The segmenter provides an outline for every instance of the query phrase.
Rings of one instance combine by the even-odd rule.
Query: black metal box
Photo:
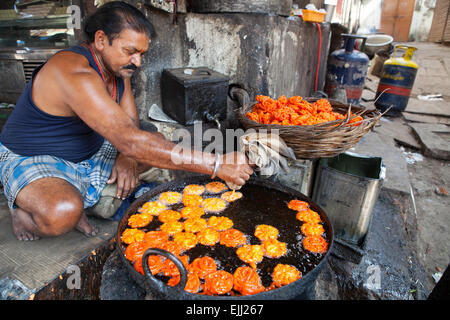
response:
[[[166,114],[181,124],[186,125],[190,125],[197,121],[210,121],[214,119],[221,120],[225,119],[227,115],[227,101],[229,77],[205,67],[189,68],[164,69],[161,78],[161,87],[163,110]]]

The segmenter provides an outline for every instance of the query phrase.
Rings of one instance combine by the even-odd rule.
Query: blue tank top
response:
[[[84,123],[78,116],[70,117],[52,115],[45,112],[38,108],[34,103],[32,99],[32,83],[35,75],[42,67],[45,63],[34,70],[31,80],[27,84],[16,105],[4,126],[0,135],[0,142],[10,150],[15,153],[23,156],[50,155],[55,156],[76,163],[87,159],[96,153],[104,142],[104,138]],[[90,51],[90,50],[78,45],[61,51],[70,51],[85,56],[88,60],[91,67],[95,69],[100,77],[101,74]],[[117,77],[118,98],[119,103],[124,90],[124,84],[123,79]]]

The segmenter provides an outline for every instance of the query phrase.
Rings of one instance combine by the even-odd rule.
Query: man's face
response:
[[[141,64],[142,55],[148,50],[149,42],[148,36],[144,33],[140,33],[133,30],[124,28],[118,36],[113,40],[111,45],[109,45],[109,41],[106,41],[106,45],[103,47],[102,54],[103,60],[107,68],[115,75],[122,78],[130,78],[136,70]]]

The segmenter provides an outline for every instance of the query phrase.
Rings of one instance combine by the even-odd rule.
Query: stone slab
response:
[[[450,118],[446,117],[430,115],[416,114],[407,112],[403,112],[402,114],[405,119],[405,120],[413,122],[429,123],[436,124],[441,124],[450,125]]]
[[[422,147],[421,143],[417,140],[413,131],[412,128],[402,121],[398,121],[402,119],[387,120],[382,118],[379,123],[380,125],[375,128],[375,131],[392,138],[400,144],[408,147],[417,149],[421,149]]]
[[[444,101],[424,101],[414,98],[410,98],[407,106],[405,110],[406,112],[441,116],[450,117],[450,102]]]
[[[430,124],[414,123],[410,123],[409,126],[413,128],[424,147],[424,153],[435,158],[446,160],[450,160],[450,127],[440,124]]]
[[[395,142],[391,137],[382,135],[376,132],[370,132],[364,136],[357,145],[349,150],[350,151],[358,154],[370,156],[381,157],[386,168],[386,177],[381,188],[405,194],[410,194],[410,184],[406,161],[400,149],[395,146]]]

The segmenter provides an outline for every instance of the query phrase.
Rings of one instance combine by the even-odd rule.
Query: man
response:
[[[160,134],[143,131],[138,128],[138,117],[129,79],[141,63],[142,56],[148,49],[149,43],[154,33],[151,24],[139,10],[123,2],[110,2],[99,8],[87,21],[83,30],[88,40],[80,45],[59,52],[35,71],[3,129],[0,138],[0,175],[12,216],[14,234],[21,240],[34,240],[44,236],[58,236],[74,228],[88,235],[93,235],[98,231],[88,223],[84,210],[97,202],[106,183],[117,182],[117,197],[124,199],[131,193],[138,183],[138,175],[150,167],[191,171],[214,176],[242,186],[253,172],[242,153],[232,153],[221,156],[195,151],[176,153],[172,150],[175,145]]]

